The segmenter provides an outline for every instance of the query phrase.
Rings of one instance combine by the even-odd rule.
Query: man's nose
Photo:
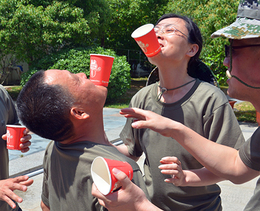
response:
[[[78,73],[77,72],[78,76],[85,78],[86,77],[87,78],[86,74],[84,73]]]
[[[223,60],[223,65],[229,68],[230,64],[230,57],[225,57],[224,62]]]

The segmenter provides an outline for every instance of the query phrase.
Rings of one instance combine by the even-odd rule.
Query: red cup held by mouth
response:
[[[21,150],[20,144],[23,143],[19,140],[25,135],[23,133],[26,128],[25,126],[17,125],[6,125],[7,129],[7,149],[14,150]]]
[[[158,54],[161,50],[161,48],[155,33],[153,24],[146,24],[142,26],[141,26],[134,31],[131,35],[135,40],[147,57],[152,57]]]
[[[90,54],[90,80],[96,85],[98,85],[107,87],[108,85],[112,67],[114,59],[114,57],[105,55],[97,54]]]
[[[113,168],[117,168],[119,170],[123,172],[128,176],[131,181],[133,177],[133,170],[130,164],[126,162],[122,161],[114,160],[105,158],[98,156],[93,161],[91,167],[91,172],[92,178],[94,182],[98,189],[102,194],[107,195],[114,192],[120,188],[118,181],[113,174],[112,171]]]

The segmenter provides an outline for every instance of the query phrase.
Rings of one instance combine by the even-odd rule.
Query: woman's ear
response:
[[[78,108],[74,107],[72,107],[70,111],[71,116],[78,119],[87,119],[89,116],[89,114],[88,114],[84,111]]]
[[[198,51],[199,50],[199,46],[196,44],[191,44],[190,49],[187,53],[187,54],[189,57],[193,57]]]

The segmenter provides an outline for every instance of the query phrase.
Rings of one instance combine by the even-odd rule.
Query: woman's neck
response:
[[[170,68],[158,68],[159,70],[160,86],[165,88],[170,89],[180,86],[194,79],[192,77],[188,75],[187,70],[186,68],[178,68],[172,67]]]
[[[187,74],[187,70],[179,70],[172,68],[171,69],[165,70],[160,70],[159,68],[159,76],[160,80],[159,83],[157,96],[159,101],[166,103],[172,103],[176,102],[182,98],[187,94],[194,84],[195,82],[194,78],[193,78]]]

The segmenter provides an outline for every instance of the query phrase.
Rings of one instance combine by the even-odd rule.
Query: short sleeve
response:
[[[257,171],[260,171],[260,146],[259,142],[260,136],[260,127],[258,127],[256,131],[253,134],[245,143],[240,149],[239,152],[240,157],[244,164],[250,168]]]

